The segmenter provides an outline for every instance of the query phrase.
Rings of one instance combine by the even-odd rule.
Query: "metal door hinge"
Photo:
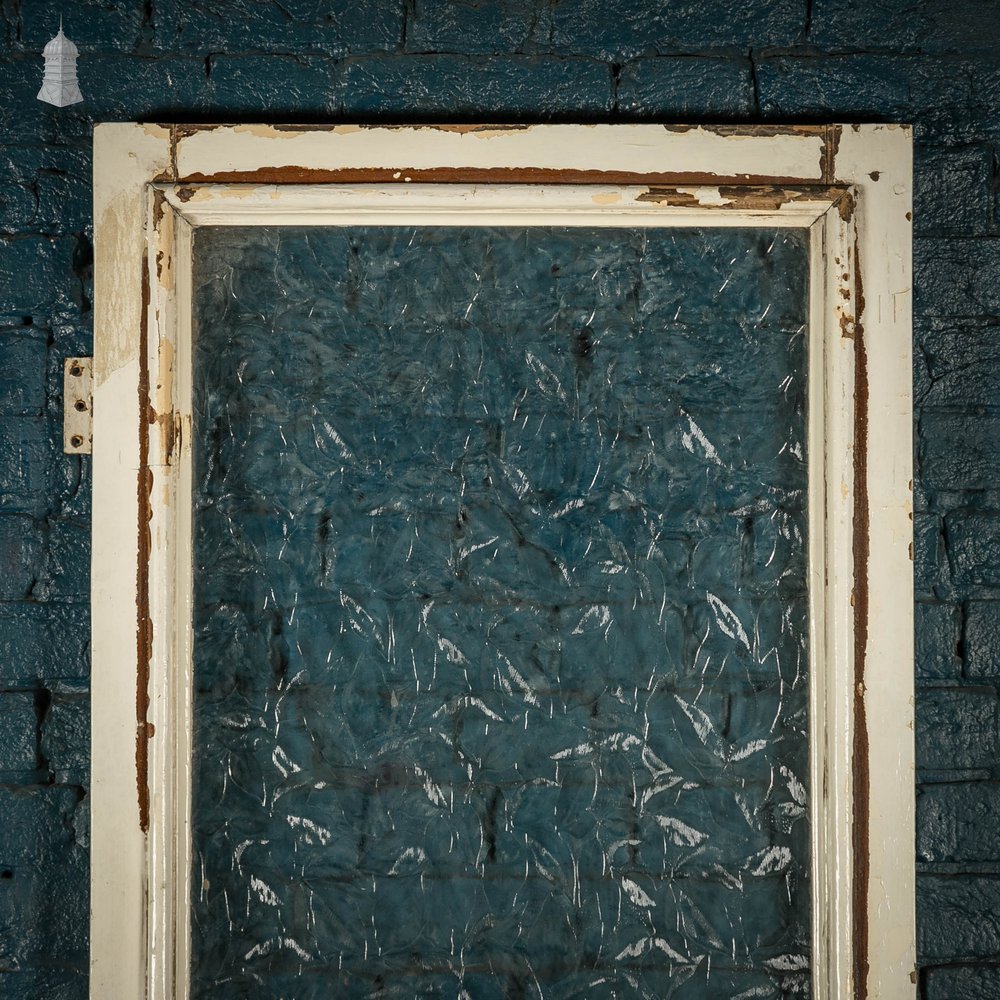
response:
[[[92,410],[93,406],[92,385],[92,367],[93,359],[89,357],[72,357],[64,359],[64,415],[63,444],[64,454],[90,454],[92,450]]]

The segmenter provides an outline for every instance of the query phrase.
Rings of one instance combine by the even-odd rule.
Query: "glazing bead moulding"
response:
[[[43,52],[45,61],[45,69],[41,88],[37,96],[38,100],[60,107],[71,105],[83,101],[77,78],[77,65],[78,47],[64,35],[61,18],[59,33],[45,45]]]

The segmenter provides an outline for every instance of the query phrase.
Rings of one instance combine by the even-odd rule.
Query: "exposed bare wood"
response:
[[[190,697],[191,228],[201,225],[364,224],[493,224],[538,221],[570,225],[797,226],[810,232],[810,576],[812,672],[814,996],[830,1000],[850,996],[897,1000],[913,997],[913,819],[910,387],[910,134],[898,126],[478,126],[98,126],[95,157],[97,342],[95,359],[93,996],[171,1000],[186,996]],[[139,529],[130,540],[119,530],[125,516]]]

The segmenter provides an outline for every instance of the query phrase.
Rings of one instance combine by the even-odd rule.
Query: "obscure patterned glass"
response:
[[[583,1000],[808,996],[810,959],[807,691],[805,340],[808,247],[798,231],[668,229],[534,228],[276,228],[199,230],[196,237],[193,995],[197,998],[411,998]]]

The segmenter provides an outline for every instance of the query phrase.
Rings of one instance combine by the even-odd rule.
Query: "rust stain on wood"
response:
[[[209,132],[227,128],[238,130],[252,129],[261,133],[272,132],[302,133],[307,132],[370,131],[402,131],[427,130],[462,134],[477,133],[529,131],[539,126],[533,124],[476,122],[478,123],[429,123],[417,124],[301,123],[255,124],[234,123],[228,124],[182,124],[162,125],[179,140],[204,132]]]
[[[168,131],[169,140],[171,171],[169,176],[160,175],[155,180],[160,181],[176,180],[178,174],[178,166],[177,157],[179,143],[185,138],[203,132],[212,131],[225,126],[214,124],[200,125],[184,124],[163,124],[159,126]]]
[[[152,212],[154,229],[158,229],[163,219],[166,209],[166,192],[160,188],[153,188],[153,207]]]
[[[742,125],[704,125],[668,125],[662,126],[668,131],[682,133],[698,130],[727,138],[743,138],[747,137],[770,138],[784,136],[817,137],[821,139],[821,145],[819,166],[821,179],[826,183],[832,183],[836,180],[835,162],[843,127],[836,125],[786,125],[776,124]]]
[[[152,651],[153,629],[149,603],[149,561],[151,550],[150,524],[152,517],[151,497],[153,474],[149,466],[149,446],[148,419],[150,382],[147,356],[148,338],[148,311],[151,293],[148,260],[144,253],[141,260],[142,289],[140,327],[138,394],[139,416],[139,466],[137,486],[138,510],[138,548],[136,589],[137,601],[136,754],[136,776],[140,829],[145,833],[149,826],[148,743],[154,731],[148,720],[149,702],[149,676]]]
[[[768,138],[782,136],[824,137],[829,127],[825,125],[752,124],[748,125],[702,124],[666,124],[662,127],[667,131],[677,133],[685,133],[693,131],[701,131],[724,137],[757,137]]]
[[[821,150],[820,165],[821,175],[824,182],[831,184],[836,181],[836,160],[842,133],[842,127],[838,125],[823,126],[823,141]]]
[[[843,218],[849,218],[853,210],[853,199],[848,188],[823,185],[772,185],[746,184],[738,185],[715,184],[707,186],[718,193],[718,199],[709,201],[698,197],[696,193],[689,190],[651,186],[648,192],[639,195],[636,200],[678,206],[710,207],[733,210],[779,211],[785,205],[803,201],[826,201],[837,208]]]
[[[858,337],[861,327],[860,318],[862,303],[858,298],[860,275],[856,278],[853,289],[851,285],[851,276],[849,271],[842,274],[840,279],[843,283],[839,289],[841,297],[845,300],[844,304],[837,306],[836,311],[839,318],[840,332],[842,339],[854,340]],[[854,264],[856,272],[859,266],[857,258],[857,246],[855,241],[854,249],[849,249],[848,256],[854,255]],[[850,301],[853,295],[853,310],[850,309]]]
[[[276,124],[268,127],[277,132],[299,133],[306,132],[331,132],[340,126],[330,124],[318,124],[314,125],[300,124]]]
[[[536,125],[524,124],[497,124],[482,123],[478,124],[437,124],[370,126],[374,128],[417,130],[427,130],[461,134],[500,134],[519,131],[529,131],[537,127]]]
[[[150,406],[149,411],[149,423],[156,426],[159,430],[164,464],[170,466],[178,443],[177,439],[179,432],[179,420],[174,412],[158,413]]]
[[[170,447],[167,453],[167,465],[172,464],[173,455],[179,452],[182,446],[183,440],[184,420],[180,413],[175,413],[172,423],[172,435],[169,443]]]
[[[692,190],[680,190],[673,188],[651,187],[648,191],[638,196],[637,201],[668,205],[678,207],[701,207],[704,203]]]
[[[170,161],[169,176],[167,179],[171,180],[176,179],[178,172],[177,149],[178,137],[175,128],[171,127],[169,133],[169,157]]]
[[[586,170],[528,167],[483,168],[477,167],[437,167],[412,169],[404,167],[363,167],[317,168],[289,165],[277,167],[263,167],[247,171],[228,170],[210,174],[194,172],[177,179],[187,184],[210,183],[280,184],[367,183],[481,183],[506,184],[593,184],[705,186],[783,185],[794,186],[802,179],[788,176],[720,175],[703,172],[632,172],[625,170]]]
[[[388,131],[406,131],[423,130],[465,134],[528,131],[545,127],[537,124],[482,122],[469,123],[428,123],[406,124],[362,123],[290,123],[255,125],[248,126],[262,131],[287,132]],[[724,137],[761,137],[766,138],[782,136],[824,137],[832,126],[825,125],[763,124],[735,125],[709,123],[697,124],[675,124],[663,124],[664,130],[676,133],[699,131]],[[208,123],[204,124],[161,124],[178,140],[201,133],[228,128],[239,129],[249,127],[241,123]]]
[[[173,456],[178,443],[177,439],[180,431],[179,424],[179,419],[175,413],[171,412],[158,413],[152,405],[147,405],[147,422],[150,427],[154,426],[158,429],[164,466],[171,466]]]
[[[729,204],[723,207],[736,207],[746,210],[765,210],[776,211],[786,204],[816,197],[816,193],[808,190],[796,190],[786,187],[782,188],[752,187],[719,187],[719,193]]]
[[[869,969],[869,934],[868,905],[870,870],[869,843],[870,748],[864,696],[869,610],[868,575],[870,552],[869,500],[867,487],[869,402],[868,364],[862,319],[865,303],[858,238],[855,233],[854,255],[855,297],[854,350],[855,354],[854,479],[853,555],[854,567],[854,721],[852,762],[854,791],[853,842],[853,926],[855,995],[858,1000],[866,1000]]]
[[[172,138],[176,141],[195,135],[201,132],[210,132],[227,126],[219,124],[174,124],[164,127],[169,128]]]
[[[833,203],[843,221],[849,222],[855,213],[856,207],[856,198],[854,190],[848,187],[831,187],[831,190],[840,190],[839,196]]]

